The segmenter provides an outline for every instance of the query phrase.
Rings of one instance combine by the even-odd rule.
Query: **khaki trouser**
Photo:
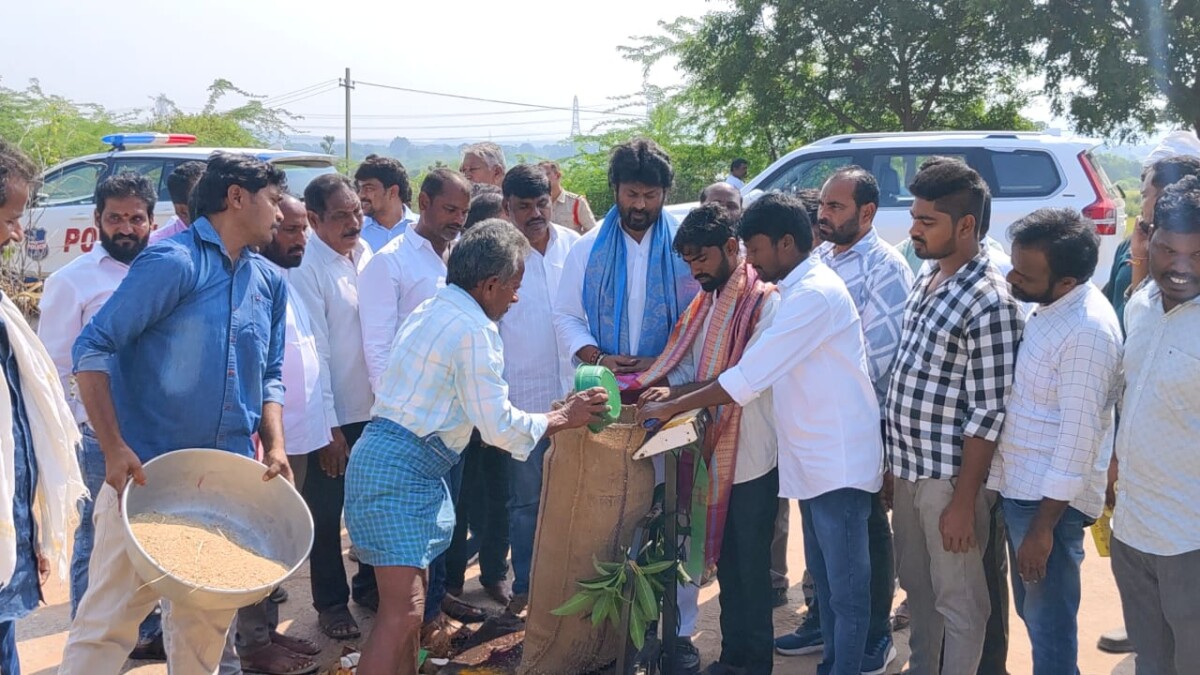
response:
[[[911,619],[911,671],[916,675],[958,675],[976,672],[980,662],[991,605],[983,562],[983,552],[990,534],[990,511],[997,493],[984,489],[979,490],[975,510],[975,547],[965,554],[950,553],[944,549],[939,525],[941,515],[950,502],[954,488],[953,480],[925,479],[913,482],[896,478],[892,522],[900,584],[906,590]],[[943,662],[939,671],[939,656]]]
[[[89,567],[90,584],[72,624],[59,673],[63,675],[94,675],[120,672],[137,640],[139,624],[161,598],[135,571],[126,553],[117,492],[106,483],[97,496],[94,513],[95,542]],[[173,675],[210,675],[217,671],[235,610],[201,611],[163,600],[163,627],[168,670]]]

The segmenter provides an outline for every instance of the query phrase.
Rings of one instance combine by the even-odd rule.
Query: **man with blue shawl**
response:
[[[700,290],[687,265],[671,248],[679,223],[663,209],[674,179],[669,157],[654,141],[638,138],[616,147],[611,154],[608,177],[616,201],[599,227],[587,232],[572,248],[565,263],[554,310],[555,330],[564,353],[573,355],[577,363],[600,364],[615,372],[623,388],[636,381],[636,374],[646,370],[664,350],[675,323]],[[677,673],[698,673],[700,657],[689,639],[695,629],[698,587],[688,584],[680,587],[679,603],[681,612],[680,641],[677,645]]]

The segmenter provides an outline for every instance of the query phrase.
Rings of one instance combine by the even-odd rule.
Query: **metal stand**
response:
[[[679,617],[677,593],[678,585],[674,577],[664,585],[661,628],[662,638],[661,656],[659,660],[661,671],[664,675],[674,675],[675,654],[679,625]],[[665,453],[665,472],[664,510],[665,516],[664,535],[667,558],[673,560],[679,560],[677,529],[678,514],[677,510],[678,494],[678,449]]]

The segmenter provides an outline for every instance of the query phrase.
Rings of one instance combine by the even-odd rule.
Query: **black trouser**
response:
[[[509,455],[503,451],[482,442],[476,430],[463,453],[463,478],[456,509],[456,525],[453,540],[446,554],[446,587],[451,588],[462,588],[472,545],[477,540],[480,569],[480,583],[486,587],[505,581],[508,571],[509,533],[507,504],[509,496]],[[467,541],[468,527],[474,538],[472,542]]]
[[[771,547],[778,504],[779,476],[776,468],[764,476],[732,487],[727,513],[717,573],[717,577],[721,590],[719,595],[722,642],[721,663],[745,669],[751,675],[772,673],[774,645],[773,620],[773,594],[771,582]]]
[[[987,623],[982,658],[976,675],[1005,675],[1008,649],[1009,583],[1007,552],[1007,537],[1001,504],[1001,500],[997,499],[991,513],[991,535],[986,545],[983,559],[985,575],[991,603],[991,612]]]
[[[306,454],[307,462],[300,491],[311,512],[314,523],[314,539],[310,560],[310,575],[313,606],[319,612],[346,606],[352,593],[355,600],[368,601],[378,592],[373,567],[361,562],[352,581],[353,589],[348,586],[342,552],[341,525],[344,500],[344,476],[330,477],[320,466],[318,452]],[[348,445],[352,448],[362,434],[367,422],[343,425],[341,429]]]

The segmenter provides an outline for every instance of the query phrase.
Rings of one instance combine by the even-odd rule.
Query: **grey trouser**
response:
[[[952,498],[955,482],[951,480],[925,479],[914,482],[896,478],[892,522],[900,584],[906,590],[911,620],[911,671],[916,675],[976,673],[980,663],[991,605],[984,567],[983,554],[990,535],[991,510],[997,494],[981,488],[975,506],[975,547],[965,554],[948,552],[943,548],[939,519]]]
[[[1126,629],[1137,654],[1136,675],[1188,675],[1200,672],[1200,550],[1172,556],[1162,556],[1145,553],[1127,545],[1115,537],[1112,541],[1112,567],[1121,599]]]

